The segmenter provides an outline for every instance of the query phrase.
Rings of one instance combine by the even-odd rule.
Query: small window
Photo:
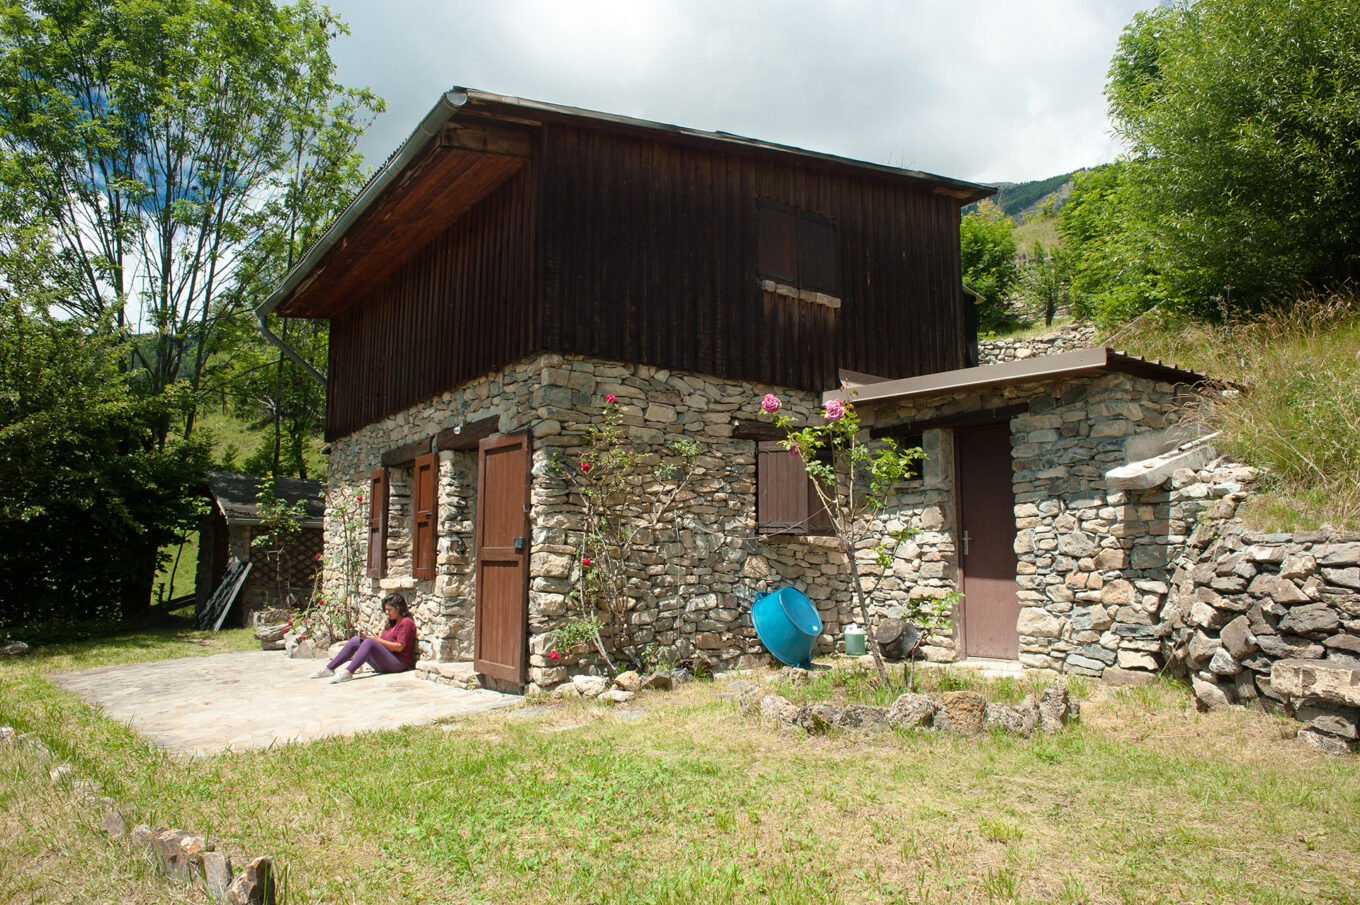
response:
[[[436,518],[438,475],[438,454],[430,453],[416,457],[413,467],[412,507],[413,517],[412,537],[413,543],[412,576],[417,579],[433,580],[435,573],[437,527]]]
[[[759,441],[757,448],[757,519],[759,532],[763,534],[827,535],[832,533],[830,517],[807,472],[802,459],[785,448],[781,440]]]
[[[371,472],[369,492],[369,516],[366,572],[369,577],[381,578],[386,575],[388,486],[386,469],[380,468]]]
[[[759,220],[759,275],[797,289],[839,296],[840,289],[837,232],[834,222],[811,212],[801,211],[762,200],[758,202]]]

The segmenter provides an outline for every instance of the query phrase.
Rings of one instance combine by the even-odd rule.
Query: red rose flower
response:
[[[591,469],[591,464],[588,462],[581,462],[581,469],[583,473],[588,473]]]
[[[555,661],[560,659],[561,655],[557,650],[551,650],[548,655],[549,659]]]
[[[592,563],[591,557],[586,556],[582,558],[582,565],[585,567],[590,567]]]
[[[615,394],[611,393],[606,395],[606,402],[608,405],[612,405],[616,403],[616,398]]]

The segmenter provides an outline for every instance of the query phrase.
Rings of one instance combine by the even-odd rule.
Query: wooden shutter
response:
[[[840,294],[836,232],[835,226],[829,221],[814,215],[804,213],[800,215],[798,223],[798,248],[799,288],[836,295]]]
[[[796,285],[798,277],[798,262],[797,219],[792,211],[761,202],[759,206],[759,268],[761,275],[791,285]]]
[[[833,529],[830,514],[817,491],[812,478],[806,475],[804,468],[805,482],[808,498],[808,515],[805,534],[828,535],[833,534]]]
[[[780,533],[803,534],[809,512],[809,489],[807,474],[800,457],[786,449],[781,441],[761,441],[757,447],[757,510],[758,530],[762,533]]]
[[[413,486],[412,490],[413,510],[413,563],[412,574],[415,579],[434,579],[437,541],[436,519],[438,476],[438,463],[437,454],[431,453],[416,457],[413,468]]]
[[[371,472],[369,494],[369,522],[367,556],[367,576],[375,578],[385,577],[386,565],[388,489],[386,469],[379,468]]]

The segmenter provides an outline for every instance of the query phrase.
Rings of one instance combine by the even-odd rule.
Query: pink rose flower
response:
[[[797,443],[792,443],[788,450],[789,454],[793,456],[801,456],[801,449]]]
[[[549,659],[555,661],[560,659],[561,655],[557,650],[551,650],[548,655]]]
[[[616,401],[616,397],[614,393],[610,393],[605,396],[607,405],[613,405]]]
[[[826,403],[824,410],[825,419],[832,422],[840,420],[845,415],[846,411],[844,403],[838,399],[833,399]]]
[[[782,403],[778,397],[771,393],[765,395],[762,400],[761,406],[764,411],[769,414],[773,414],[781,408]]]

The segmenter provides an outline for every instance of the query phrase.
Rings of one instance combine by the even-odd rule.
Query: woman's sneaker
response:
[[[334,670],[323,666],[310,676],[312,678],[325,678],[334,675]]]
[[[348,670],[342,668],[330,681],[331,684],[342,683],[354,679],[354,674]]]

